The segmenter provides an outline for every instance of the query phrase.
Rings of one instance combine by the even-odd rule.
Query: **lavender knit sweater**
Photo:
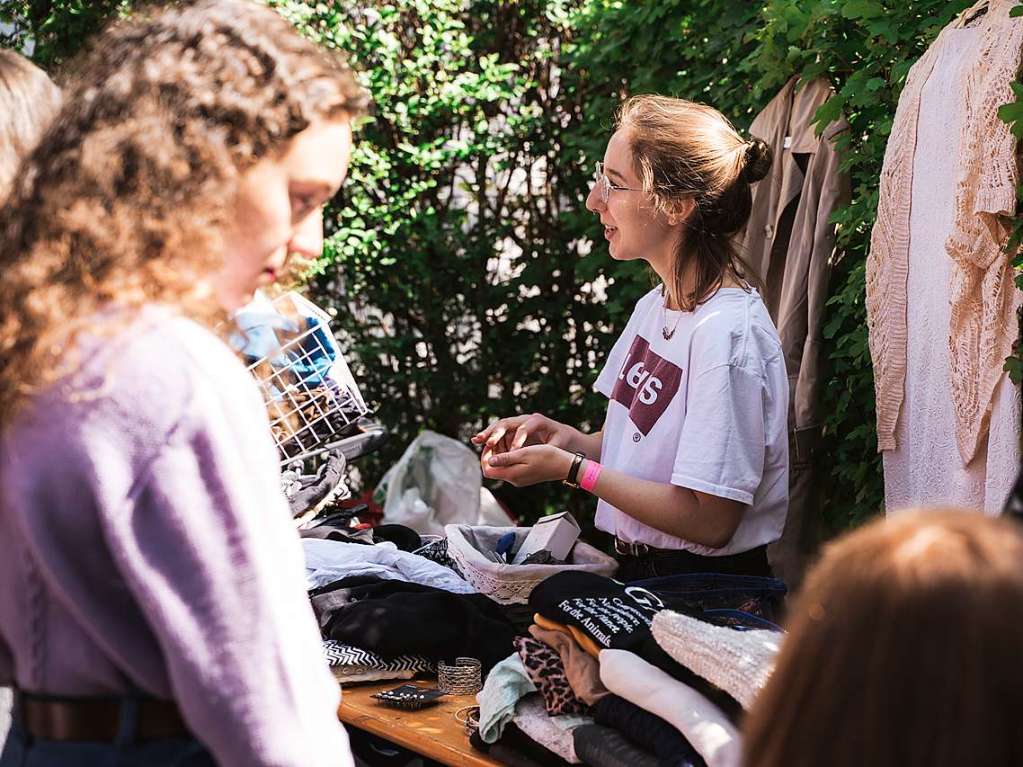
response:
[[[151,310],[118,337],[86,345],[82,378],[95,395],[85,398],[70,396],[55,387],[32,402],[3,435],[0,445],[0,684],[12,683],[28,691],[67,695],[101,695],[136,690],[177,701],[190,728],[222,765],[352,765],[347,738],[336,717],[340,692],[322,658],[317,628],[305,595],[301,548],[280,489],[277,460],[257,386],[230,350],[205,328],[163,310]]]

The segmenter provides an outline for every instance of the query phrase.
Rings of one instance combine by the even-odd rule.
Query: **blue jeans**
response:
[[[217,767],[214,759],[200,742],[192,737],[136,740],[137,702],[126,698],[121,707],[120,732],[115,740],[108,742],[60,741],[38,739],[25,732],[19,721],[18,710],[14,711],[12,726],[0,757],[0,767]]]

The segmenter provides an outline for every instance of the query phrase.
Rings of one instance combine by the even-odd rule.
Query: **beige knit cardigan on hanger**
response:
[[[955,411],[957,444],[964,464],[973,459],[987,434],[993,394],[1017,332],[1012,313],[1014,285],[1010,258],[1003,251],[1011,227],[1004,217],[1014,215],[1017,181],[1016,142],[1007,125],[997,118],[998,107],[1015,100],[1010,86],[1017,76],[1023,54],[1023,18],[1009,18],[1015,0],[981,0],[943,30],[910,72],[897,109],[886,151],[880,183],[878,211],[867,262],[867,310],[870,349],[874,367],[879,451],[896,449],[895,430],[903,399],[906,367],[907,285],[912,180],[921,91],[931,73],[944,36],[986,5],[978,52],[967,77],[966,99],[960,144],[954,156],[961,157],[955,200],[955,221],[945,249],[952,260],[951,311],[949,334],[951,392]]]

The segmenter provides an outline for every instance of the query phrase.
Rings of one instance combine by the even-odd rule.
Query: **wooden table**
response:
[[[388,706],[372,698],[372,694],[408,683],[427,688],[436,687],[436,680],[392,680],[385,683],[343,686],[342,702],[338,714],[343,722],[399,745],[451,767],[500,767],[500,763],[471,748],[463,726],[455,718],[455,712],[464,707],[476,705],[475,696],[444,695],[437,703],[417,711],[408,711]]]

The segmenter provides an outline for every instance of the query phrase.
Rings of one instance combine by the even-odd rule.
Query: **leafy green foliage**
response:
[[[714,104],[742,129],[792,75],[829,78],[837,93],[816,115],[820,128],[842,113],[852,126],[839,145],[855,191],[851,204],[835,214],[841,258],[835,265],[824,330],[827,364],[822,396],[825,436],[820,463],[829,527],[838,531],[879,511],[883,495],[874,424],[874,396],[864,303],[865,262],[877,204],[878,180],[899,94],[914,61],[969,0],[658,0],[367,0],[361,3],[267,0],[306,34],[348,52],[375,99],[375,113],[361,131],[347,186],[327,215],[329,236],[324,255],[307,276],[314,299],[332,309],[364,390],[394,434],[388,449],[361,469],[371,482],[422,427],[464,438],[492,417],[534,410],[583,427],[600,428],[605,403],[591,388],[606,351],[650,281],[643,267],[609,260],[595,217],[584,208],[593,162],[602,157],[617,105],[626,93],[661,92]],[[20,31],[1,42],[17,46],[27,32],[37,41],[36,58],[48,67],[63,62],[104,19],[138,5],[130,0],[18,0],[5,4],[0,20],[20,20]],[[528,519],[553,507],[587,505],[586,497],[551,486],[506,493]],[[1001,115],[1023,136],[1023,85],[1016,85],[1017,102],[1004,108]],[[1007,363],[1015,377],[1023,373],[1023,358]]]
[[[52,72],[77,52],[88,39],[112,18],[128,12],[134,4],[129,0],[5,0],[0,6],[0,21],[13,27],[7,34],[0,33],[0,46],[23,50],[26,42],[30,41],[32,59],[40,66]]]
[[[281,2],[282,10],[325,43],[347,51],[373,94],[376,112],[362,132],[342,202],[330,211],[334,231],[310,285],[317,300],[336,309],[336,322],[357,362],[356,374],[396,438],[365,472],[374,477],[424,427],[464,439],[491,418],[536,409],[562,420],[582,424],[601,415],[590,386],[610,335],[605,308],[587,285],[603,271],[586,235],[590,216],[584,209],[586,162],[566,140],[582,116],[564,87],[561,49],[572,40],[569,4],[535,1],[415,0],[403,2],[373,2],[358,8]],[[549,485],[509,494],[525,516],[581,499]]]
[[[900,3],[871,0],[769,0],[763,11],[763,24],[756,34],[757,51],[743,66],[765,88],[796,72],[804,78],[828,77],[837,92],[815,115],[821,128],[841,112],[852,128],[840,136],[838,146],[853,183],[852,203],[835,214],[838,250],[843,255],[834,268],[824,332],[829,369],[825,372],[820,410],[824,415],[823,454],[820,458],[822,481],[826,482],[826,513],[832,530],[840,530],[877,513],[883,506],[883,485],[880,457],[876,452],[873,376],[868,346],[865,303],[865,263],[878,200],[878,181],[898,99],[910,68],[945,25],[970,4],[969,0],[916,0]]]

